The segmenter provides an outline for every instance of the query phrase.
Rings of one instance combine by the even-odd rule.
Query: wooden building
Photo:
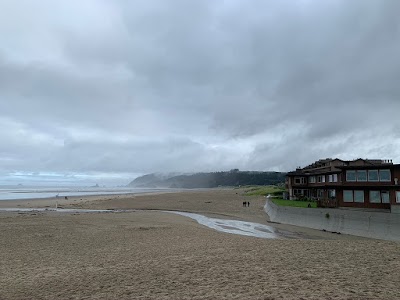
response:
[[[349,161],[328,158],[319,160],[308,166],[303,168],[298,168],[294,171],[288,173],[286,179],[286,185],[290,199],[299,199],[304,198],[317,200],[319,205],[323,207],[349,207],[372,208],[382,208],[389,209],[391,206],[400,205],[400,164],[393,164],[392,160],[376,160],[360,159]]]

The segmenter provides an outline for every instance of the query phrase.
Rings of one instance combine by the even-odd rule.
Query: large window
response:
[[[351,190],[344,190],[343,193],[343,201],[346,202],[353,202],[353,191]]]
[[[370,203],[390,203],[390,195],[389,191],[370,191]]]
[[[375,169],[377,170],[347,170],[346,173],[346,181],[351,182],[356,182],[354,181],[363,182],[369,181],[374,182],[380,181],[383,182],[390,182],[391,180],[391,173],[389,169],[385,169],[379,170]],[[337,182],[333,180],[333,175],[329,175],[329,182]],[[333,174],[336,175],[336,181],[337,179],[337,174]]]
[[[328,197],[334,199],[332,198],[336,198],[336,190],[334,189],[329,189],[328,192]]]
[[[358,170],[357,173],[357,181],[367,181],[367,171],[365,170]]]
[[[372,203],[381,203],[380,192],[381,191],[370,191],[370,197],[369,202]]]
[[[356,181],[356,171],[352,170],[348,170],[347,172],[346,170],[346,181]]]
[[[364,203],[364,191],[360,190],[344,190],[343,193],[343,201],[345,202],[349,202]]]
[[[388,169],[383,169],[385,170],[380,170],[379,173],[380,181],[391,181],[391,177],[390,170]]]
[[[371,181],[377,181],[379,180],[378,175],[378,170],[369,170],[368,173],[368,180]]]
[[[390,200],[389,191],[381,191],[381,199],[382,203],[390,203]]]
[[[319,175],[321,176],[317,176],[319,177],[317,178],[319,183],[324,183],[325,181],[325,175]]]
[[[396,203],[400,203],[400,191],[396,191]]]
[[[310,176],[309,179],[309,183],[315,183],[316,181],[316,177],[314,176]]]
[[[354,202],[360,203],[364,203],[364,191],[360,190],[355,190],[354,193]]]

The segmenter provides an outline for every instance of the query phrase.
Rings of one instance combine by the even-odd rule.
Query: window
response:
[[[364,203],[364,191],[362,190],[344,190],[343,193],[343,201],[346,202]]]
[[[400,203],[400,191],[396,191],[396,203]]]
[[[304,189],[294,189],[294,195],[297,196],[307,196],[308,192],[308,190]]]
[[[331,189],[329,190],[328,191],[328,197],[331,198],[336,198],[336,190],[335,189]]]
[[[321,182],[324,183],[325,181],[325,175],[322,175],[318,176],[318,182],[321,183]]]
[[[318,189],[317,192],[317,197],[322,198],[324,197],[324,191],[322,189]]]
[[[368,180],[371,181],[378,181],[378,170],[369,170],[368,173]]]
[[[380,191],[370,191],[370,197],[369,202],[372,203],[379,203],[381,202]]]
[[[356,172],[353,170],[350,170],[346,171],[346,181],[356,181]]]
[[[343,193],[343,201],[346,202],[353,202],[353,191],[351,190],[344,190]]]
[[[309,183],[315,183],[316,181],[316,177],[314,176],[310,176],[309,179]]]
[[[358,170],[357,173],[357,181],[367,181],[367,171],[365,170]]]
[[[337,182],[338,180],[338,175],[336,174],[331,175],[333,176],[333,181],[331,182]]]
[[[337,182],[337,174],[332,174],[328,176],[328,181],[331,182]]]
[[[384,169],[386,170],[380,170],[379,173],[380,181],[391,181],[391,177],[390,170],[388,169]]]
[[[381,197],[382,203],[390,203],[389,191],[381,191]]]
[[[304,177],[295,177],[295,184],[305,184],[306,181]]]
[[[364,191],[360,190],[355,190],[354,193],[354,202],[360,203],[364,203]]]

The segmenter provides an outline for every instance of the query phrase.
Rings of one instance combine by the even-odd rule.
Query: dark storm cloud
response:
[[[228,169],[232,168],[289,170],[322,157],[352,158],[370,156],[400,160],[398,133],[400,102],[400,89],[397,82],[400,77],[400,22],[397,15],[400,5],[398,1],[240,1],[114,1],[60,2],[57,6],[52,2],[23,2],[30,14],[22,12],[14,0],[1,3],[0,40],[0,119],[3,123],[0,167],[7,170],[69,172],[105,172],[137,173],[157,171],[188,171]]]

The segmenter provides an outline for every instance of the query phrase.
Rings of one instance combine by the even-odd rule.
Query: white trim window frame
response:
[[[366,182],[368,178],[367,173],[367,171],[365,170],[357,170],[357,181],[362,182]]]
[[[368,181],[374,182],[378,182],[379,180],[379,174],[378,170],[368,170]],[[377,178],[375,179],[371,179],[372,176],[370,175],[374,174],[373,178]],[[376,177],[375,175],[376,173]]]
[[[382,182],[390,182],[391,180],[391,174],[390,169],[381,169],[383,170],[379,170],[379,180]],[[381,173],[386,174],[386,175],[384,179],[382,179],[382,175],[380,174],[383,174]]]
[[[338,174],[332,174],[333,178],[333,181],[331,182],[337,182],[338,180]]]
[[[347,170],[346,173],[346,181],[349,182],[355,182],[356,180],[356,171],[354,170]]]

